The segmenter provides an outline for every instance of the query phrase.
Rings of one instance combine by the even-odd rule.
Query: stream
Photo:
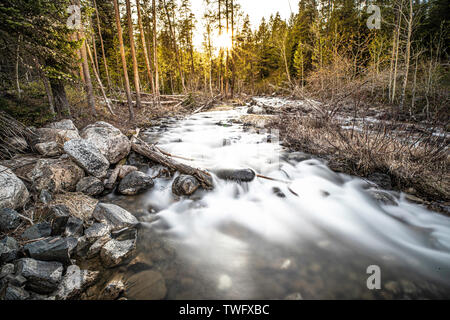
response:
[[[170,192],[174,178],[155,178],[155,187],[142,195],[131,197],[110,195],[104,200],[120,205],[137,216],[141,223],[137,244],[136,257],[129,265],[116,271],[138,282],[149,291],[128,291],[125,296],[130,299],[154,298],[153,292],[162,291],[165,299],[283,299],[287,298],[320,299],[439,299],[450,297],[450,218],[409,202],[398,192],[386,192],[394,202],[383,203],[374,199],[370,193],[376,189],[363,179],[331,171],[324,161],[299,152],[291,152],[279,145],[276,132],[256,131],[244,126],[236,120],[247,113],[247,107],[199,113],[181,120],[167,119],[159,126],[150,128],[140,134],[149,143],[158,143],[158,147],[172,154],[195,160],[178,160],[195,167],[208,169],[212,172],[222,168],[250,168],[259,174],[280,180],[274,181],[258,178],[247,184],[221,180],[213,175],[215,187],[213,191],[198,190],[192,197],[179,199]],[[367,285],[368,266],[379,266],[381,289],[370,290]],[[155,273],[146,270],[156,271],[163,277],[165,289],[155,288]],[[156,176],[160,167],[149,167],[148,175]]]

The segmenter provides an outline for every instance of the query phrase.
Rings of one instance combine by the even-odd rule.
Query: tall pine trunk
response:
[[[404,76],[402,90],[400,106],[400,110],[403,110],[406,96],[406,91],[408,80],[410,66],[411,46],[411,40],[413,24],[413,0],[409,0],[409,13],[407,27],[408,28],[407,35],[406,49],[405,68],[405,74]]]
[[[140,109],[141,108],[141,104],[140,85],[138,67],[136,55],[134,39],[133,24],[131,14],[131,7],[130,0],[126,0],[127,17],[130,42],[130,48],[133,64],[133,69],[134,81],[136,93],[136,107]]]
[[[58,118],[61,118],[70,117],[70,109],[65,90],[64,85],[61,79],[51,78],[50,79],[50,84],[54,100],[54,104],[56,113],[58,114]]]
[[[159,76],[159,70],[157,54],[157,24],[156,11],[156,7],[155,0],[152,0],[152,8],[153,30],[153,58],[155,74],[155,92],[156,96],[155,97],[158,104],[159,106],[160,97]]]
[[[87,48],[86,50],[87,43],[85,38],[84,37],[83,42],[83,43],[81,47],[81,51],[82,65],[85,82],[85,88],[88,106],[91,111],[91,112],[95,117],[97,114],[95,108],[95,102],[93,89],[89,68],[87,54]],[[95,68],[95,66],[92,67]]]
[[[146,67],[147,72],[149,80],[150,80],[152,89],[153,97],[155,97],[155,86],[152,73],[150,62],[150,58],[147,49],[146,41],[142,23],[141,15],[140,10],[140,5],[139,1],[141,0],[136,0],[137,13],[140,36],[143,49]]]
[[[102,57],[104,64],[106,76],[107,78],[108,88],[111,89],[111,81],[109,73],[109,70],[106,58],[103,40],[100,23],[100,20],[97,7],[96,0],[93,0],[95,10],[96,14],[97,25],[99,36],[102,52]]]

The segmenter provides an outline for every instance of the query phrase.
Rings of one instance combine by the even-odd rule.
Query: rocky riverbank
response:
[[[29,154],[0,162],[0,299],[11,300],[117,299],[127,287],[121,279],[106,279],[109,270],[130,262],[133,258],[140,222],[128,211],[116,205],[97,200],[112,192],[129,196],[144,192],[154,186],[153,177],[147,175],[148,168],[154,163],[131,150],[132,142],[120,130],[105,122],[94,123],[79,131],[71,120],[62,120],[34,130],[35,139],[29,143],[22,141],[25,150],[30,150]],[[183,175],[174,181],[173,192],[178,195],[189,195],[202,186],[195,177]],[[154,297],[164,298],[164,281],[156,271],[156,276]]]

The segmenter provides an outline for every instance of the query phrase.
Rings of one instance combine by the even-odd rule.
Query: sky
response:
[[[291,11],[295,13],[298,9],[298,0],[235,0],[235,2],[240,4],[241,9],[244,13],[249,15],[250,21],[253,28],[257,27],[264,16],[267,20],[271,14],[280,13],[282,19],[287,19],[290,17]],[[201,21],[201,17],[203,16],[204,8],[204,0],[191,0],[192,10],[198,20],[196,33],[194,35],[194,43],[199,49],[203,40],[203,29]]]

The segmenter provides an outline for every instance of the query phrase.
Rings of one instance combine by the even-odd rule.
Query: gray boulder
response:
[[[17,266],[17,273],[21,275],[27,279],[27,283],[26,287],[33,291],[40,293],[50,293],[57,289],[58,285],[61,280],[63,271],[63,265],[58,262],[52,262],[40,261],[28,258],[23,258],[18,261]]]
[[[0,272],[0,279],[1,279],[9,275],[12,275],[14,272],[14,268],[15,270],[14,264],[10,263],[6,263],[1,269]]]
[[[85,140],[79,139],[74,139],[69,141],[64,144],[64,151],[80,166],[87,172],[92,175],[98,178],[102,178],[107,175],[107,170],[109,167],[109,162],[103,155],[97,147],[91,142]]]
[[[21,221],[21,219],[19,215],[15,210],[8,208],[3,208],[1,209],[0,210],[0,231],[2,232],[6,232],[11,231],[15,229],[20,225]]]
[[[94,223],[93,225],[85,230],[85,236],[88,241],[94,241],[99,238],[108,235],[110,231],[110,227],[107,224],[103,223]]]
[[[84,289],[93,284],[98,278],[99,272],[95,272],[86,270],[81,270],[77,265],[72,265],[67,268],[66,273],[62,279],[54,295],[57,300],[66,300],[76,298],[82,293]]]
[[[6,289],[5,291],[4,298],[2,299],[11,301],[18,300],[24,300],[29,299],[30,295],[25,289],[9,284]]]
[[[10,208],[14,209],[22,207],[27,202],[29,195],[27,188],[24,184],[11,170],[6,167],[0,165],[0,208]]]
[[[0,241],[0,263],[4,263],[12,261],[16,258],[19,250],[19,246],[17,242],[14,238],[7,236]]]
[[[151,177],[142,172],[138,171],[133,171],[124,177],[119,184],[118,189],[119,193],[126,195],[135,195],[143,192],[153,187],[154,183]]]
[[[102,203],[98,203],[94,211],[93,216],[98,222],[102,222],[108,225],[112,230],[116,230],[121,229],[127,227],[134,227],[139,223],[137,219],[130,213],[124,209],[116,205],[112,204]]]
[[[134,240],[119,241],[112,239],[105,244],[102,248],[100,254],[101,259],[104,266],[109,268],[117,266],[123,262],[132,255],[134,249],[136,244]]]
[[[89,259],[93,258],[94,257],[99,254],[102,248],[105,244],[111,240],[111,239],[110,235],[106,235],[102,237],[101,237],[94,242],[89,248],[86,254],[86,258]]]
[[[36,144],[41,143],[46,143],[51,141],[56,143],[62,145],[67,141],[74,139],[80,139],[79,135],[78,130],[70,130],[54,128],[40,128],[36,130],[36,132],[38,137],[36,143]]]
[[[50,157],[57,156],[63,154],[62,149],[58,143],[54,141],[48,141],[50,142],[45,142],[39,143],[35,145],[35,148],[41,155]]]
[[[76,187],[76,192],[81,192],[87,195],[94,196],[102,193],[104,189],[104,186],[101,180],[95,177],[89,176],[84,178],[79,181]]]
[[[181,175],[176,178],[175,179],[172,185],[172,191],[175,195],[182,196],[188,196],[193,194],[200,186],[200,184],[196,178],[192,176],[186,175]]]
[[[26,229],[21,235],[22,239],[29,240],[37,239],[41,238],[48,237],[50,236],[52,231],[51,224],[48,222],[43,222],[34,225]]]
[[[94,144],[112,165],[116,163],[127,156],[131,149],[131,144],[129,140],[121,131],[110,124],[102,121],[89,125],[80,132],[82,138]]]
[[[72,120],[68,119],[64,119],[57,122],[50,123],[44,126],[46,128],[58,129],[65,130],[71,130],[78,131]]]
[[[244,182],[248,182],[252,181],[255,177],[256,175],[254,171],[250,169],[220,169],[215,172],[215,173],[220,179]]]
[[[66,237],[79,237],[83,235],[83,230],[84,228],[83,224],[83,220],[80,219],[76,217],[71,216],[67,221],[63,235]]]
[[[51,238],[27,244],[24,246],[24,250],[27,255],[32,258],[45,261],[56,261],[67,264],[71,264],[70,258],[73,251],[76,247],[79,241],[75,238],[67,238],[53,237]]]

